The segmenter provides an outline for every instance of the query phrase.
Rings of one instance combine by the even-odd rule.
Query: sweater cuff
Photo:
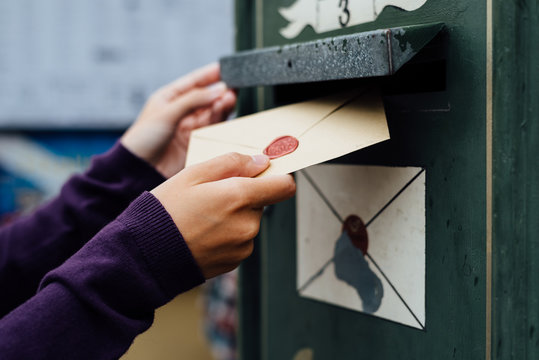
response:
[[[104,154],[96,156],[92,159],[92,163],[88,173],[91,177],[103,180],[109,183],[121,183],[130,194],[132,200],[143,192],[152,189],[159,185],[166,180],[164,176],[157,171],[154,167],[144,160],[132,153],[122,145],[119,139],[112,148]]]
[[[205,279],[183,237],[168,213],[157,199],[152,194],[145,192],[132,203],[118,219],[126,226],[143,256],[150,271],[166,295],[171,298],[204,282]]]

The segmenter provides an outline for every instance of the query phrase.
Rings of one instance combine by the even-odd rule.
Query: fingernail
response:
[[[225,83],[223,82],[219,82],[209,87],[209,89],[211,92],[211,97],[213,98],[217,98],[221,96],[227,89],[227,87]]]
[[[265,155],[262,154],[252,155],[253,162],[257,165],[265,165],[269,162],[269,158]]]

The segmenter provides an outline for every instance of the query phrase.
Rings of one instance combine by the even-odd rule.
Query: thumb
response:
[[[253,156],[236,153],[229,153],[204,162],[188,167],[183,172],[189,182],[197,184],[208,182],[216,181],[232,177],[254,177],[269,167],[270,162],[268,156],[261,154],[253,155]]]

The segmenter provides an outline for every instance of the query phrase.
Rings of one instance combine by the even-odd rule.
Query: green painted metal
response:
[[[493,359],[539,359],[539,169],[537,157],[539,153],[539,47],[535,41],[539,36],[539,6],[537,1],[512,2],[496,0],[494,4],[494,112],[493,121],[494,177],[493,190],[494,194],[493,249]]]
[[[257,359],[261,346],[261,325],[259,319],[261,311],[260,308],[260,285],[261,281],[259,268],[260,258],[260,248],[258,239],[257,238],[255,249],[249,259],[245,260],[240,268],[239,273],[239,282],[243,285],[239,287],[238,298],[238,327],[243,330],[237,332],[237,345],[241,358],[246,359]],[[236,50],[241,51],[255,47],[255,39],[253,30],[255,23],[255,9],[253,3],[248,1],[243,3],[238,1],[235,9],[236,19],[242,19],[236,22]],[[244,89],[238,95],[238,102],[237,111],[240,116],[255,112],[257,108],[256,94],[254,89]],[[249,329],[244,332],[243,329]]]
[[[243,266],[242,291],[243,302],[253,298],[259,313],[243,317],[241,333],[252,342],[242,344],[243,359],[292,359],[301,348],[311,348],[316,359],[486,359],[487,333],[492,333],[492,359],[539,359],[539,220],[539,169],[535,158],[539,151],[539,48],[533,41],[539,37],[538,2],[527,0],[516,2],[493,0],[494,55],[493,210],[493,276],[492,309],[486,308],[487,170],[486,165],[487,43],[487,0],[429,0],[418,10],[408,13],[388,6],[375,22],[320,34],[307,27],[294,41],[284,39],[277,31],[287,23],[277,12],[278,7],[290,5],[294,0],[258,1],[237,0],[240,8],[258,4],[261,16],[248,26],[240,16],[238,26],[256,40],[250,48],[277,46],[378,29],[441,22],[445,24],[443,32],[395,75],[386,79],[361,80],[268,87],[264,89],[264,107],[270,107],[336,91],[342,88],[377,84],[382,89],[391,135],[390,141],[338,159],[339,163],[422,166],[427,169],[426,220],[426,332],[297,296],[296,288],[295,204],[293,200],[273,207],[265,216],[258,246],[259,256]],[[486,329],[487,314],[492,314],[492,329]],[[252,97],[248,106],[255,109]]]
[[[236,23],[236,51],[242,51],[254,48],[256,44],[255,35],[253,30],[255,25],[255,10],[254,3],[249,1],[243,2],[237,1],[235,8],[235,15],[238,20]],[[238,106],[237,110],[239,115],[245,115],[255,112],[257,108],[256,93],[251,89],[243,89],[245,90],[238,94]]]

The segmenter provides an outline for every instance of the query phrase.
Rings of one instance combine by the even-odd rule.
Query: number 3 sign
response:
[[[394,6],[407,11],[415,10],[424,5],[427,0],[298,0],[289,7],[285,8],[280,8],[279,12],[289,23],[286,27],[280,30],[280,34],[287,39],[292,39],[299,35],[304,28],[309,25],[313,28],[315,32],[320,33],[339,29],[344,27],[351,26],[374,21],[386,6]]]

